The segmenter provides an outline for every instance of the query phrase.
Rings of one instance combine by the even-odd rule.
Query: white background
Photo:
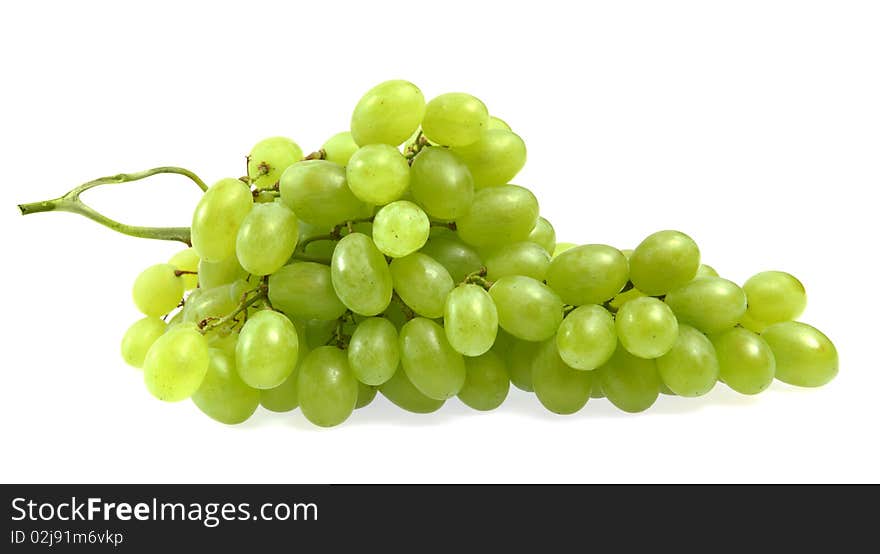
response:
[[[213,3],[5,2],[0,10],[0,122],[3,328],[0,364],[0,480],[16,482],[307,482],[880,481],[878,446],[878,234],[876,190],[880,184],[880,23],[876,2],[814,1],[648,2],[444,2],[281,2]],[[348,125],[351,110],[363,91],[388,78],[408,78],[431,96],[460,89],[475,94],[525,138],[530,161],[516,182],[534,189],[561,240],[609,243],[625,249],[656,229],[679,228],[698,240],[707,262],[738,283],[761,269],[783,269],[802,278],[811,300],[803,319],[826,331],[840,350],[841,370],[838,379],[820,390],[799,390],[779,383],[757,398],[740,397],[721,385],[703,399],[661,398],[649,412],[634,416],[620,413],[604,400],[591,400],[579,414],[563,418],[545,412],[533,396],[514,390],[503,408],[488,414],[470,412],[455,398],[433,416],[402,413],[381,397],[335,430],[316,430],[297,412],[280,415],[261,411],[247,424],[231,428],[210,421],[190,403],[164,404],[147,395],[138,373],[118,358],[119,338],[138,316],[130,300],[130,284],[140,270],[175,253],[177,245],[126,238],[68,213],[17,216],[16,203],[53,197],[93,177],[169,164],[190,167],[208,181],[244,173],[244,156],[256,140],[275,134],[291,135],[308,152]],[[110,215],[132,223],[187,225],[199,191],[182,177],[161,177],[151,181],[96,190],[87,198]]]

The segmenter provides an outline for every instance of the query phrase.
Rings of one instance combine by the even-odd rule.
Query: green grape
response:
[[[235,282],[210,289],[200,288],[190,294],[183,309],[183,322],[198,323],[206,319],[223,317],[237,309],[248,287],[246,281],[240,280]]]
[[[756,274],[747,280],[743,288],[748,299],[748,313],[752,319],[769,324],[793,320],[801,315],[805,308],[807,302],[805,289],[799,280],[787,273],[779,271],[766,271]]]
[[[277,387],[259,390],[260,398],[260,404],[266,409],[275,412],[288,412],[296,409],[299,405],[298,380],[299,368],[307,357],[310,351],[309,345],[307,340],[304,326],[300,324],[295,324],[299,347],[296,366],[289,376]]]
[[[453,153],[447,149],[434,147],[425,148],[416,155],[412,163],[410,178],[411,193],[416,202],[432,217],[445,220],[454,220],[464,215],[470,207],[474,197],[473,179],[466,165]]]
[[[539,208],[537,200],[531,192],[524,188],[514,185],[506,185],[481,190],[476,193],[471,208],[467,214],[457,220],[458,234],[463,241],[479,248],[499,246],[508,243],[526,240],[537,220]]]
[[[618,346],[613,355],[603,366],[596,370],[596,382],[594,388],[599,385],[604,395],[617,407],[625,412],[634,413],[645,411],[654,404],[659,395],[661,382],[656,366],[656,362],[634,356],[628,352],[622,346]]]
[[[436,97],[426,104],[422,126],[423,133],[432,142],[443,145],[456,147],[469,145],[477,141],[487,126],[489,117],[488,110],[484,104],[474,96],[464,93],[447,93]]]
[[[261,310],[249,318],[242,327],[236,347],[236,366],[243,381],[251,387],[259,389],[269,389],[278,386],[289,376],[296,366],[299,350],[299,342],[297,332],[292,322],[283,314],[270,310]]]
[[[406,256],[420,249],[427,241],[430,230],[430,222],[426,214],[414,203],[404,200],[400,200],[382,207],[377,213],[373,222],[372,234],[374,242],[381,252],[391,257],[398,258]]]
[[[698,279],[704,277],[719,277],[718,272],[711,266],[707,264],[700,264],[694,279]]]
[[[168,262],[178,270],[198,273],[200,262],[199,256],[192,247],[180,251],[170,258]],[[180,276],[183,282],[184,290],[191,290],[195,288],[199,285],[199,276],[196,274],[185,274]]]
[[[746,295],[740,287],[731,281],[718,277],[702,277],[672,290],[666,295],[665,301],[673,311],[680,322],[688,324],[708,334],[721,332],[735,326],[746,311]]]
[[[498,279],[491,287],[489,292],[497,308],[500,327],[519,339],[534,341],[543,341],[554,335],[563,319],[563,302],[554,291],[539,281],[526,276],[508,276]]]
[[[774,355],[776,364],[776,378],[786,383],[803,387],[817,387],[829,383],[838,373],[838,353],[832,342],[819,330],[804,323],[791,321],[772,324],[760,335],[766,341]]]
[[[769,325],[769,324],[756,320],[751,316],[748,310],[747,310],[740,319],[739,324],[745,328],[751,331],[759,334],[763,332]]]
[[[377,386],[368,385],[358,382],[358,391],[355,409],[359,409],[368,405],[373,401],[378,391]]]
[[[621,250],[621,252],[625,256],[628,261],[630,260],[634,251],[633,249],[625,249]]]
[[[551,338],[541,343],[533,360],[532,373],[532,382],[535,393],[539,400],[549,411],[563,415],[573,414],[580,410],[590,398],[593,380],[593,372],[576,370],[565,364],[558,351],[555,339]]]
[[[560,255],[564,252],[578,246],[578,245],[574,243],[563,242],[561,243],[557,243],[554,248],[551,258],[554,259]]]
[[[458,240],[452,235],[451,237],[441,236],[430,238],[420,252],[429,256],[445,267],[455,283],[462,282],[466,276],[482,269],[483,263],[476,251],[469,246]]]
[[[500,406],[508,396],[510,381],[504,361],[501,356],[490,350],[477,357],[465,357],[466,376],[464,385],[458,394],[459,399],[468,406],[476,410],[485,411],[492,410]]]
[[[696,244],[689,236],[677,231],[668,230],[657,232],[649,236],[636,247],[629,261],[630,271],[630,278],[636,288],[651,296],[664,294],[692,280],[696,274],[700,264],[700,253]]]
[[[599,378],[599,374],[598,371],[594,377],[594,380],[592,386],[590,398],[598,398],[596,399],[606,398],[604,392],[601,387],[601,384]]]
[[[565,303],[573,305],[600,304],[612,298],[622,290],[629,277],[629,270],[626,258],[620,251],[610,246],[597,244],[591,244],[571,248],[552,259],[547,272],[547,283],[562,299]]]
[[[455,285],[447,270],[438,262],[426,255],[418,252],[408,256],[393,260],[390,266],[394,289],[405,303],[418,314],[431,319],[442,317],[447,296],[453,289]]]
[[[209,330],[205,335],[208,340],[209,349],[217,349],[225,351],[234,357],[235,349],[238,338],[238,332],[220,332],[216,330]]]
[[[671,390],[670,390],[666,384],[662,382],[662,378],[661,380],[660,385],[660,393],[664,395],[672,396],[676,396],[676,394]]]
[[[533,392],[532,373],[532,365],[540,347],[541,343],[518,339],[500,329],[494,350],[504,356],[511,381],[518,388],[527,392]],[[500,338],[504,336],[509,337],[511,342],[509,347],[502,346]]]
[[[207,372],[199,388],[192,396],[192,400],[201,411],[213,419],[225,424],[238,424],[247,420],[256,410],[260,402],[260,392],[246,385],[241,379],[236,371],[234,355],[224,350],[211,348],[209,352],[209,363]]]
[[[385,144],[372,144],[359,148],[352,156],[346,168],[346,176],[348,185],[355,197],[369,204],[376,205],[385,205],[402,197],[409,187],[410,179],[410,168],[406,159],[396,147]]]
[[[172,402],[182,401],[191,396],[198,390],[208,370],[209,356],[207,340],[199,331],[195,325],[183,323],[177,326],[159,337],[152,345],[148,351],[143,364],[145,385],[150,393],[160,400]]]
[[[271,137],[262,140],[255,145],[247,158],[248,166],[248,176],[257,189],[270,189],[276,184],[286,169],[303,158],[303,152],[297,143],[287,137]]]
[[[333,320],[306,320],[304,327],[305,337],[308,345],[311,349],[328,344],[335,332],[337,327],[337,321]]]
[[[293,210],[297,218],[307,223],[329,229],[339,223],[368,216],[370,212],[368,205],[357,199],[348,187],[345,168],[332,162],[324,160],[307,160],[292,165],[283,173],[280,182],[281,200]]]
[[[193,247],[201,259],[210,262],[219,262],[235,255],[236,238],[239,227],[253,206],[253,197],[249,187],[238,179],[227,178],[219,181],[209,188],[201,198],[194,212],[191,227],[191,239]]]
[[[397,330],[392,322],[382,317],[373,317],[361,321],[357,326],[350,340],[348,351],[348,361],[353,374],[358,381],[364,384],[375,386],[380,385],[390,379],[399,366],[400,360],[400,350]]]
[[[342,316],[346,308],[336,295],[332,283],[330,267],[315,262],[298,262],[282,267],[270,276],[268,282],[268,295],[273,307],[293,318],[334,320]]]
[[[439,400],[430,398],[421,393],[412,383],[402,369],[398,369],[391,378],[379,387],[379,391],[391,402],[401,408],[409,412],[423,414],[435,412],[441,408],[446,400]]]
[[[313,424],[323,427],[332,427],[345,421],[354,411],[358,398],[358,383],[350,370],[346,354],[341,350],[333,346],[321,346],[310,352],[299,369],[298,383],[300,408],[304,416]]]
[[[358,314],[366,316],[376,315],[384,311],[390,303],[392,292],[392,280],[391,273],[384,257],[369,237],[360,233],[352,233],[340,239],[334,251],[331,262],[331,276],[332,284],[337,296],[347,308]]]
[[[510,131],[512,130],[510,126],[503,120],[495,116],[490,116],[487,125],[487,129],[500,129]]]
[[[617,311],[628,301],[645,296],[645,294],[634,288],[632,288],[620,293],[607,303],[611,310]]]
[[[412,83],[402,80],[390,80],[382,83],[369,90],[360,100],[354,110],[351,120],[351,133],[355,142],[361,146],[378,143],[398,146],[417,130],[425,114],[425,99],[418,87]]]
[[[144,270],[135,280],[132,294],[135,305],[143,314],[150,316],[161,316],[170,312],[175,309],[183,298],[184,286],[183,279],[175,274],[176,268],[170,264],[156,264]]]
[[[298,228],[296,216],[284,203],[275,202],[270,204],[256,204],[240,226],[236,242],[236,255],[242,266],[249,273],[259,276],[272,274],[286,264],[295,250],[298,238]]]
[[[719,363],[713,346],[710,340],[698,330],[690,326],[682,324],[678,330],[678,336],[673,347],[668,352],[656,359],[656,367],[663,382],[677,395],[685,397],[694,397],[706,394],[714,387],[719,375]]]
[[[718,358],[720,380],[737,392],[750,395],[759,393],[766,389],[772,382],[774,378],[776,365],[774,355],[765,340],[755,333],[743,328],[733,328],[718,335],[710,336]]]
[[[464,384],[466,372],[463,358],[449,343],[442,327],[428,319],[418,317],[406,323],[400,331],[400,350],[402,366],[408,378],[417,389],[427,396],[439,400],[444,400],[457,394]]]
[[[359,147],[352,137],[351,133],[347,131],[338,133],[329,138],[321,147],[325,154],[325,159],[341,166],[347,166],[352,155],[357,151]]]
[[[166,332],[167,326],[165,322],[158,317],[152,317],[148,316],[139,320],[130,326],[125,333],[121,342],[121,354],[125,362],[133,367],[138,368],[142,368],[147,352],[155,341]]]
[[[626,302],[617,312],[615,324],[619,340],[630,353],[642,358],[657,358],[669,352],[675,344],[679,333],[679,324],[674,314],[668,305],[657,299],[650,297],[641,297]]]
[[[453,148],[453,152],[457,154],[467,166],[473,178],[476,189],[503,185],[509,183],[525,165],[527,154],[525,143],[518,135],[510,131],[501,129],[490,129],[483,132],[478,141],[466,146]]]
[[[247,276],[247,272],[242,268],[236,256],[234,254],[228,258],[217,262],[208,262],[204,260],[200,260],[198,267],[198,279],[201,288],[213,288],[234,282]]]
[[[582,370],[593,370],[605,363],[613,354],[617,345],[617,337],[614,320],[610,313],[603,307],[596,305],[585,305],[577,308],[567,315],[559,327],[556,337],[556,342],[561,358],[572,368]]]
[[[450,291],[445,301],[444,318],[444,327],[448,341],[455,350],[467,356],[478,356],[488,352],[495,342],[498,329],[498,313],[492,297],[480,286],[472,284],[462,284]]]
[[[553,255],[556,247],[556,237],[555,230],[550,222],[546,219],[542,217],[538,217],[534,227],[527,237],[527,240],[541,246],[549,255]]]
[[[539,245],[533,242],[524,241],[504,245],[499,247],[486,257],[487,279],[495,280],[501,277],[512,275],[523,275],[541,281],[545,279],[550,263],[550,255]]]

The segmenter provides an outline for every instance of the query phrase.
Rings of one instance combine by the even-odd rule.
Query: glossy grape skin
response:
[[[490,280],[495,280],[501,277],[511,275],[524,275],[540,281],[545,280],[550,263],[550,256],[543,247],[533,242],[523,241],[501,246],[495,249],[486,258],[485,266],[488,272],[486,277]]]
[[[657,358],[669,352],[675,344],[678,336],[679,324],[673,312],[666,304],[659,300],[651,297],[640,297],[625,303],[617,312],[615,323],[619,340],[630,353],[642,358]]]
[[[507,397],[509,391],[510,381],[503,357],[492,351],[488,351],[477,357],[465,357],[466,377],[464,385],[458,394],[459,399],[468,406],[476,410],[485,411],[493,410],[501,405]]]
[[[372,236],[377,248],[386,255],[395,258],[404,257],[422,248],[428,239],[430,230],[430,222],[425,212],[414,203],[404,200],[398,200],[382,207],[375,216],[372,229]]]
[[[764,322],[756,320],[749,314],[748,309],[740,319],[739,324],[743,327],[751,331],[759,334],[763,332],[763,331],[770,325]]]
[[[563,302],[554,291],[539,281],[526,276],[508,276],[498,279],[491,287],[489,292],[497,308],[500,326],[507,332],[520,339],[534,341],[543,341],[554,335],[563,319]]]
[[[346,354],[341,350],[333,346],[320,346],[308,354],[298,372],[298,389],[300,409],[305,417],[314,424],[323,427],[332,427],[345,421],[354,411],[358,397],[358,383],[351,372]]]
[[[541,344],[533,361],[532,372],[532,383],[535,393],[539,400],[549,411],[562,415],[573,414],[580,410],[590,398],[593,380],[593,372],[587,371],[580,371],[567,366],[559,355],[555,339],[551,338]]]
[[[347,351],[349,365],[355,378],[363,384],[375,386],[382,384],[392,377],[400,362],[400,350],[398,333],[393,323],[383,317],[373,317],[361,321],[357,326],[351,338]]]
[[[390,303],[392,292],[392,276],[384,257],[369,237],[360,233],[351,233],[340,240],[334,251],[331,262],[331,280],[337,296],[343,304],[355,313],[366,316],[374,316],[384,311]]]
[[[283,314],[270,310],[261,310],[249,318],[242,327],[236,347],[236,365],[239,375],[246,384],[256,389],[270,389],[278,386],[289,376],[296,366],[299,352],[299,344],[298,335],[292,322]]]
[[[169,259],[168,263],[181,271],[196,272],[196,274],[185,274],[180,276],[185,290],[191,290],[197,287],[199,283],[199,278],[198,273],[200,262],[199,256],[195,250],[190,247],[178,252]]]
[[[418,87],[412,83],[401,80],[392,80],[383,82],[371,89],[360,99],[353,112],[351,120],[351,132],[353,140],[360,146],[379,143],[398,146],[414,133],[422,121],[425,111],[425,99]]]
[[[556,337],[556,343],[561,357],[566,364],[575,369],[584,370],[593,370],[605,363],[613,355],[618,343],[614,320],[611,314],[603,307],[596,305],[585,305],[577,308],[567,315],[560,325]]]
[[[603,365],[595,371],[596,379],[594,386],[598,385],[601,389],[604,396],[617,407],[623,411],[630,413],[635,413],[644,411],[651,407],[659,396],[661,381],[657,370],[655,361],[636,357],[629,353],[626,349],[619,345],[610,359]]]
[[[645,297],[645,294],[634,288],[632,288],[620,293],[610,300],[607,304],[611,310],[616,311],[620,309],[625,303],[638,298]]]
[[[778,271],[766,271],[754,275],[745,282],[743,288],[748,299],[748,313],[751,318],[769,325],[775,323],[794,320],[801,315],[805,308],[807,300],[805,290],[801,282],[793,276],[787,273]]]
[[[345,305],[338,298],[332,284],[330,267],[315,262],[299,262],[282,267],[268,277],[268,295],[273,307],[294,318],[334,320],[342,316],[346,309]]]
[[[416,313],[430,319],[438,318],[443,316],[447,296],[453,289],[455,285],[447,270],[438,262],[424,254],[418,252],[408,256],[393,260],[390,266],[390,270],[395,290],[402,300]]]
[[[368,385],[358,382],[358,391],[355,409],[360,409],[372,403],[378,391],[378,386]]]
[[[761,335],[772,351],[776,362],[776,378],[788,384],[804,387],[817,387],[827,384],[837,375],[839,363],[837,350],[829,338],[817,329],[807,324],[799,322],[781,322],[769,326]]]
[[[718,379],[720,369],[714,347],[709,339],[698,330],[690,326],[683,324],[679,326],[678,337],[672,349],[662,356],[656,359],[656,366],[662,380],[676,395],[686,397],[696,397],[708,393],[714,386]]]
[[[694,279],[698,279],[704,277],[719,277],[718,272],[711,266],[707,264],[700,264]]]
[[[349,161],[352,156],[359,148],[349,131],[345,131],[336,134],[331,137],[323,144],[322,149],[325,154],[325,159],[341,166],[347,166]]]
[[[255,145],[248,156],[248,175],[252,183],[259,189],[270,189],[276,184],[287,167],[301,160],[303,156],[302,150],[297,143],[287,137],[272,137],[262,140]]]
[[[719,365],[719,379],[732,389],[742,394],[752,395],[762,392],[771,384],[775,376],[775,358],[769,346],[763,338],[754,332],[738,327],[709,337],[715,349]]]
[[[170,312],[176,308],[183,297],[184,289],[184,284],[181,276],[175,275],[176,268],[170,264],[157,264],[149,267],[139,274],[134,283],[132,291],[132,296],[136,307],[144,314],[148,316],[161,316]]]
[[[550,255],[554,253],[556,245],[556,237],[555,230],[550,222],[546,219],[542,217],[538,217],[534,227],[526,239],[540,246]]]
[[[199,288],[190,294],[182,311],[184,322],[199,323],[208,318],[220,318],[234,311],[240,303],[248,285],[243,280],[209,289]]]
[[[490,115],[487,125],[487,129],[501,129],[511,131],[510,125],[500,118]]]
[[[473,248],[454,238],[442,236],[430,238],[420,251],[437,261],[447,269],[454,282],[462,282],[466,276],[481,269],[483,263],[479,255]]]
[[[489,351],[495,341],[498,329],[498,316],[496,307],[491,297],[481,286],[473,284],[465,284],[458,286],[449,292],[445,302],[444,316],[444,328],[448,341],[456,351],[467,356],[479,356]]]
[[[496,344],[495,351],[502,355],[505,359],[511,382],[519,389],[528,392],[533,392],[532,369],[533,362],[542,343],[518,339],[500,329]],[[510,338],[510,345],[506,347],[500,347],[501,337],[506,336]]]
[[[295,250],[299,231],[296,216],[284,203],[274,202],[255,205],[243,221],[239,229],[236,241],[236,255],[243,268],[249,273],[259,276],[272,274],[286,264]]]
[[[672,290],[666,295],[665,300],[681,323],[686,323],[708,334],[721,332],[732,328],[739,322],[746,310],[746,295],[740,287],[729,280],[718,277],[704,277],[693,280],[682,286]]]
[[[518,174],[525,164],[527,155],[525,144],[521,138],[513,132],[501,129],[490,129],[485,131],[476,142],[466,146],[453,148],[453,152],[466,164],[473,178],[475,188],[479,189],[507,184]]]
[[[417,389],[408,378],[402,368],[398,369],[391,378],[379,387],[379,391],[390,401],[397,406],[407,411],[414,413],[425,414],[434,412],[440,409],[446,401],[429,398]]]
[[[408,190],[410,181],[410,168],[408,162],[397,148],[384,144],[371,144],[360,148],[352,155],[346,168],[346,176],[348,185],[355,197],[368,204],[375,205],[384,205],[399,199]]]
[[[489,248],[512,242],[523,241],[527,239],[537,220],[539,208],[537,200],[531,192],[524,188],[514,185],[506,185],[479,190],[474,196],[474,200],[468,213],[456,221],[458,234],[463,241],[479,248]]]
[[[299,407],[298,382],[299,369],[310,351],[305,331],[305,326],[301,324],[295,324],[299,346],[296,366],[289,376],[277,387],[259,390],[260,398],[260,403],[265,409],[275,412],[289,412]]]
[[[242,423],[251,417],[260,403],[260,392],[246,385],[241,379],[236,371],[234,355],[221,349],[210,348],[208,370],[199,388],[192,396],[192,400],[201,411],[216,421],[230,425]]]
[[[131,366],[137,368],[142,368],[147,352],[155,341],[166,332],[167,327],[166,323],[158,317],[147,316],[137,321],[129,327],[125,333],[121,342],[121,354],[124,361]]]
[[[471,95],[464,93],[447,93],[436,97],[427,103],[422,123],[422,129],[425,136],[433,143],[455,147],[468,145],[477,141],[487,126],[489,117],[488,110],[483,102]]]
[[[400,348],[402,368],[413,385],[426,396],[439,400],[444,400],[456,395],[464,384],[466,372],[463,358],[449,343],[442,327],[428,319],[418,317],[406,323],[400,331]]]
[[[214,288],[218,286],[234,282],[247,276],[247,272],[243,269],[238,261],[237,257],[234,254],[227,259],[216,262],[208,262],[204,260],[200,260],[198,268],[198,279],[201,288]]]
[[[567,251],[579,245],[574,243],[564,242],[560,242],[555,245],[553,252],[550,259],[554,259],[566,251]]]
[[[635,249],[629,261],[630,271],[630,279],[639,290],[650,296],[662,295],[692,280],[696,274],[700,264],[700,254],[697,245],[689,236],[677,231],[666,230],[652,234],[642,241]]]
[[[209,363],[208,341],[193,324],[180,324],[159,337],[150,348],[145,358],[143,366],[145,384],[149,392],[155,397],[163,401],[174,402],[185,400],[198,390],[207,372]]]
[[[464,215],[470,208],[474,195],[473,179],[466,165],[453,153],[445,148],[429,147],[422,150],[413,160],[410,177],[410,185],[413,198],[431,217],[444,220],[454,220]]]
[[[235,255],[235,245],[239,226],[253,207],[253,197],[249,187],[238,179],[227,178],[219,181],[210,187],[200,200],[194,212],[191,227],[191,238],[193,247],[203,261],[215,263]]]
[[[307,160],[292,165],[283,173],[280,182],[281,199],[295,213],[297,218],[305,222],[328,230],[338,223],[365,217],[371,212],[368,206],[354,196],[347,184],[345,168],[332,162],[324,160]]]
[[[612,298],[622,290],[629,277],[628,263],[624,255],[618,249],[605,245],[591,244],[571,248],[553,258],[547,271],[547,284],[556,291],[565,303],[571,305],[600,304]]]

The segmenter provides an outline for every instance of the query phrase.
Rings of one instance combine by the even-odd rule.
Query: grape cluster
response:
[[[142,371],[148,391],[163,401],[191,399],[207,415],[228,425],[246,421],[260,405],[278,413],[300,408],[307,419],[319,426],[337,426],[380,392],[396,405],[414,413],[434,412],[453,396],[478,411],[498,408],[508,395],[510,383],[534,394],[548,410],[561,414],[577,413],[591,397],[605,397],[623,411],[647,410],[661,393],[690,397],[707,394],[719,380],[741,394],[759,394],[775,379],[805,387],[823,386],[838,373],[837,350],[822,332],[796,320],[806,305],[805,289],[794,276],[774,270],[756,274],[741,287],[701,263],[698,245],[684,233],[665,229],[649,236],[631,251],[605,245],[557,243],[553,226],[539,214],[538,200],[529,189],[510,183],[527,161],[524,141],[478,99],[466,93],[445,93],[426,103],[420,88],[404,80],[381,83],[363,96],[353,111],[350,130],[331,137],[318,151],[306,156],[296,142],[279,136],[262,140],[249,152],[247,177],[222,179],[209,188],[195,208],[191,228],[191,247],[138,275],[133,288],[134,303],[145,317],[130,327],[121,343],[124,360]]]

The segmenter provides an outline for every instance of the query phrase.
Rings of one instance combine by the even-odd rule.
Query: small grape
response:
[[[642,358],[657,358],[669,352],[675,344],[678,336],[679,326],[677,319],[669,306],[657,299],[650,297],[640,297],[625,303],[617,313],[615,324],[619,339],[625,348],[631,353]]]
[[[208,370],[209,364],[209,350],[207,340],[193,324],[180,324],[159,337],[150,348],[145,358],[143,366],[145,384],[149,392],[158,399],[170,402],[182,401],[192,396],[199,388]]]
[[[455,285],[447,270],[438,262],[426,255],[418,252],[405,257],[394,259],[390,265],[390,270],[395,290],[406,305],[418,314],[431,319],[442,317],[447,297],[453,289]]]
[[[163,320],[157,317],[148,316],[139,320],[130,326],[124,335],[121,344],[121,353],[125,362],[133,367],[138,368],[142,367],[147,353],[154,342],[166,332],[167,326]]]
[[[563,319],[563,302],[554,291],[539,281],[526,276],[507,276],[499,279],[491,287],[489,292],[497,308],[499,323],[504,330],[516,337],[524,340],[541,341],[548,339],[554,335]]]
[[[410,412],[415,413],[423,414],[435,412],[441,408],[446,400],[439,400],[427,397],[415,387],[406,375],[406,373],[400,367],[390,379],[380,386],[379,390],[386,398],[399,407]]]
[[[364,320],[358,324],[351,338],[348,349],[348,361],[354,376],[363,384],[375,386],[383,384],[391,378],[399,366],[400,358],[400,350],[397,330],[389,320],[381,317],[372,317]]]
[[[352,156],[359,148],[349,131],[338,133],[329,138],[323,145],[322,149],[325,153],[325,159],[331,162],[344,167],[347,166]]]
[[[385,258],[370,238],[363,234],[355,232],[343,237],[334,250],[331,262],[331,282],[338,297],[347,308],[360,315],[373,316],[382,313],[390,303],[392,295],[392,276]]]
[[[287,137],[271,137],[262,140],[255,145],[248,156],[248,175],[252,183],[259,189],[268,189],[274,187],[287,167],[301,160],[303,156],[302,150],[297,143]]]
[[[831,340],[819,330],[805,323],[789,321],[772,324],[761,335],[772,351],[776,362],[776,378],[786,383],[803,387],[816,387],[824,385],[831,381],[838,373],[838,353]]]
[[[593,384],[593,372],[576,370],[565,364],[559,354],[555,339],[551,338],[541,344],[533,361],[532,372],[532,382],[535,393],[541,403],[550,411],[558,414],[565,415],[576,413],[586,404],[590,397]]]
[[[486,257],[487,279],[493,280],[510,275],[522,275],[541,281],[545,280],[550,264],[550,256],[543,247],[533,242],[523,241],[501,246],[493,250],[491,254]]]
[[[488,124],[489,115],[486,106],[478,99],[471,95],[464,93],[446,93],[432,99],[426,106],[422,126],[425,136],[434,143],[456,147],[469,145],[477,141]]]
[[[377,213],[373,222],[373,239],[380,251],[391,257],[398,258],[406,256],[420,249],[428,239],[430,228],[430,222],[426,214],[414,203],[404,200],[399,200],[382,207]]]
[[[420,252],[429,256],[445,267],[450,274],[454,282],[462,282],[466,276],[479,271],[484,265],[479,255],[473,248],[456,239],[454,235],[450,237],[443,236],[430,238],[422,248]]]
[[[352,155],[346,168],[346,176],[348,184],[354,196],[368,204],[377,205],[385,205],[401,198],[408,189],[410,182],[410,167],[407,161],[397,148],[384,144],[371,144],[360,148]]]
[[[183,279],[175,274],[176,268],[170,264],[156,264],[144,270],[135,280],[132,294],[135,305],[144,314],[150,316],[163,316],[176,308],[183,297],[184,289]]]
[[[453,152],[466,164],[473,178],[475,188],[479,189],[503,185],[511,182],[525,165],[527,156],[525,143],[518,135],[510,131],[502,129],[486,129],[477,141],[469,145],[453,148]]]
[[[534,227],[527,238],[528,241],[535,243],[542,247],[549,255],[553,256],[556,246],[556,237],[555,230],[550,222],[546,219],[542,217],[538,217]]]
[[[413,199],[432,217],[444,220],[454,220],[466,214],[470,208],[474,197],[473,179],[466,165],[453,152],[443,148],[430,147],[424,149],[414,158],[411,169],[410,185]]]
[[[615,351],[612,357],[602,366],[596,370],[597,381],[594,385],[594,389],[598,387],[607,398],[617,407],[625,412],[634,413],[646,410],[653,405],[659,395],[661,383],[655,361],[641,358],[631,355],[621,344]]]
[[[620,251],[610,246],[597,244],[590,244],[569,249],[554,258],[550,263],[547,272],[547,284],[569,305],[600,304],[612,298],[622,290],[629,277],[628,261]]]
[[[280,181],[281,200],[295,213],[297,218],[307,223],[328,229],[339,223],[369,216],[370,207],[353,195],[346,181],[346,169],[342,166],[326,160],[305,160],[292,165],[282,175]]]
[[[305,417],[314,424],[323,427],[335,426],[345,421],[353,412],[357,404],[359,386],[350,369],[347,356],[343,351],[333,346],[321,346],[309,353],[299,370],[298,385],[300,409]]]
[[[480,286],[472,284],[465,284],[457,287],[447,294],[445,305],[444,316],[444,327],[448,341],[454,349],[465,356],[479,356],[489,351],[495,342],[498,330],[498,313],[491,296]]]
[[[597,305],[584,305],[573,310],[562,322],[556,335],[556,342],[560,355],[567,365],[580,370],[593,370],[605,363],[615,351],[618,342],[614,320],[610,313],[602,307]]]
[[[806,306],[806,292],[800,281],[790,274],[779,271],[766,271],[756,274],[747,280],[743,288],[748,299],[748,313],[751,318],[769,325],[775,323],[794,320],[801,315]]]
[[[537,200],[533,194],[525,188],[514,185],[506,185],[479,190],[474,196],[474,200],[468,213],[456,221],[459,236],[465,242],[479,248],[493,247],[513,242],[523,241],[527,239],[537,220],[539,208]]]
[[[294,318],[334,320],[342,316],[347,307],[338,299],[332,283],[331,268],[323,264],[311,262],[298,262],[281,268],[270,276],[268,282],[268,295],[273,307]]]
[[[235,351],[235,361],[238,372],[244,382],[251,387],[258,389],[270,389],[278,386],[290,375],[296,366],[299,350],[298,335],[292,322],[283,314],[270,310],[261,310],[249,318],[242,327]]]
[[[260,392],[246,385],[239,376],[235,368],[235,359],[233,354],[223,350],[211,348],[209,352],[209,363],[207,372],[198,390],[193,394],[192,399],[196,406],[204,413],[213,419],[222,423],[232,425],[244,422],[255,412],[260,402]]]
[[[239,227],[253,206],[253,196],[247,185],[237,179],[227,178],[219,181],[209,188],[200,200],[193,215],[191,230],[192,245],[202,260],[210,262],[219,262],[235,255],[235,243]]]
[[[718,333],[734,327],[746,312],[746,296],[742,289],[731,281],[718,277],[702,277],[694,280],[669,292],[666,296],[665,301],[673,311],[680,322],[689,324],[706,333]]]
[[[369,90],[360,100],[355,108],[351,118],[351,132],[353,140],[360,146],[371,144],[387,144],[393,146],[398,146],[414,133],[422,121],[425,111],[425,99],[419,88],[412,83],[402,80],[391,80],[382,83]]]
[[[262,276],[272,274],[286,264],[296,248],[299,230],[296,216],[284,203],[274,202],[269,204],[257,204],[244,219],[238,231],[236,242],[236,255],[243,268],[253,275]]]
[[[688,236],[681,232],[666,230],[652,234],[636,247],[629,261],[631,279],[636,288],[649,295],[662,295],[692,280],[696,274],[700,263],[700,254],[696,243]]]
[[[463,358],[449,343],[442,327],[428,319],[417,317],[406,323],[400,331],[400,349],[402,366],[408,378],[417,389],[430,398],[444,400],[456,395],[464,384],[466,372]]]
[[[715,349],[719,364],[719,378],[732,389],[743,394],[756,394],[766,389],[773,381],[775,374],[775,359],[772,351],[766,341],[756,333],[743,328],[734,328],[720,334],[709,337]]]
[[[503,358],[499,355],[492,351],[488,351],[476,357],[465,357],[466,377],[464,385],[458,394],[460,400],[473,409],[483,411],[493,410],[501,405],[508,396],[510,381]]]
[[[678,336],[672,348],[662,356],[656,359],[656,365],[662,380],[677,396],[694,397],[706,394],[713,388],[718,379],[720,369],[718,359],[711,341],[702,333],[693,327],[682,324],[678,330]]]
[[[178,270],[197,273],[199,268],[200,262],[199,257],[194,248],[188,248],[180,251],[170,258],[168,262]],[[183,282],[185,290],[191,290],[195,288],[199,285],[199,276],[196,274],[185,274],[180,276]]]

